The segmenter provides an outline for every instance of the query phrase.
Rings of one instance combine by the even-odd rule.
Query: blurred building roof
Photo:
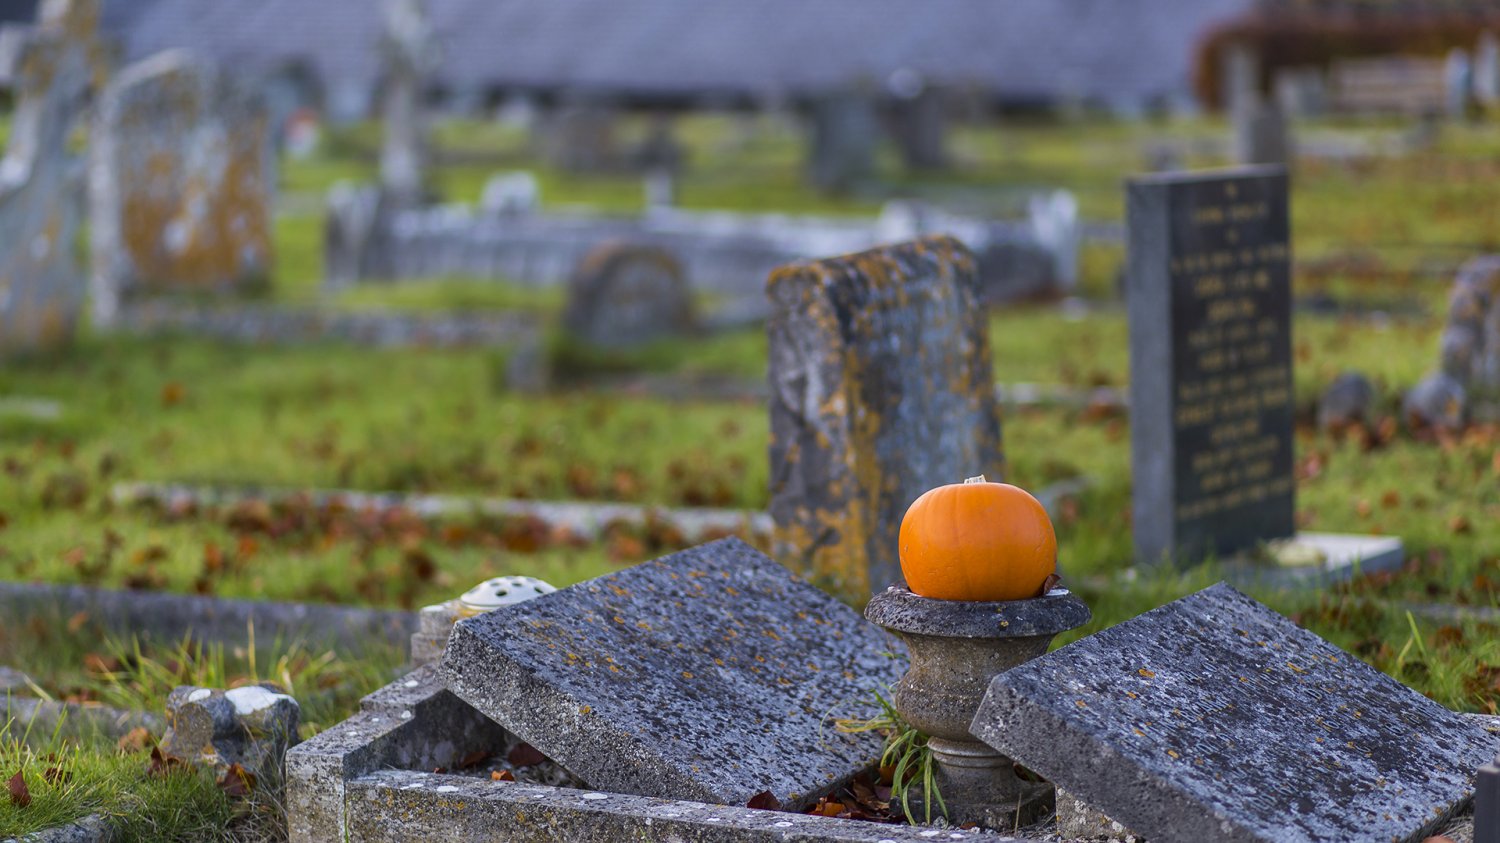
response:
[[[861,80],[884,83],[900,69],[914,71],[933,81],[971,86],[1005,102],[1045,102],[1072,99],[1124,105],[1190,96],[1192,45],[1209,27],[1248,10],[1252,0],[724,0],[427,0],[444,51],[438,83],[455,88],[590,92],[644,98],[721,97],[798,97]],[[248,72],[266,73],[301,62],[327,83],[372,83],[379,77],[379,0],[105,0],[105,28],[122,39],[127,61],[170,47],[197,48]]]

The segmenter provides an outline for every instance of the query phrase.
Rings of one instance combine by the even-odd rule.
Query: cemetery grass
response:
[[[759,402],[667,402],[570,391],[546,397],[512,395],[499,384],[502,356],[482,350],[401,352],[331,346],[245,350],[198,340],[90,340],[68,356],[19,362],[0,375],[0,392],[57,399],[66,409],[56,422],[0,416],[0,562],[10,579],[72,582],[278,599],[337,601],[412,608],[450,595],[487,576],[523,572],[566,585],[683,546],[683,538],[662,525],[613,529],[598,541],[560,535],[524,521],[458,515],[432,523],[409,516],[331,516],[304,506],[228,506],[172,511],[127,504],[111,497],[112,484],[126,480],[283,489],[332,488],[762,509],[766,503],[766,414]],[[1495,705],[1500,666],[1493,629],[1477,619],[1437,623],[1419,615],[1424,647],[1410,646],[1403,602],[1445,602],[1495,612],[1500,601],[1500,467],[1492,429],[1447,443],[1419,442],[1401,430],[1336,441],[1304,426],[1298,437],[1299,517],[1307,529],[1399,534],[1414,560],[1409,576],[1372,578],[1325,596],[1257,595],[1450,705],[1482,710]],[[1097,630],[1212,581],[1211,570],[1176,578],[1139,573],[1134,583],[1120,575],[1130,557],[1128,424],[1119,414],[1103,408],[1010,410],[1004,422],[1010,480],[1031,489],[1083,475],[1091,487],[1061,505],[1056,519],[1064,573],[1095,605]],[[1107,315],[1072,323],[1050,311],[997,315],[993,330],[998,370],[1017,380],[1124,385],[1124,318]],[[1345,330],[1325,320],[1298,319],[1298,395],[1305,421],[1319,385],[1344,366],[1364,366],[1382,387],[1381,413],[1393,419],[1398,391],[1436,344],[1433,329],[1394,325],[1383,332]],[[714,370],[759,377],[765,340],[749,332],[724,338]],[[704,366],[713,342],[662,349],[660,365],[676,372]]]
[[[83,722],[64,719],[48,732],[14,722],[0,724],[0,773],[7,779],[20,774],[31,801],[0,800],[0,837],[8,838],[78,820],[92,812],[102,815],[124,841],[191,840],[285,840],[285,820],[280,781],[255,781],[246,793],[234,786],[238,777],[218,777],[197,767],[159,759],[150,754],[161,736],[141,728],[117,738]],[[342,720],[355,710],[360,698],[395,678],[405,655],[395,647],[375,647],[355,661],[296,642],[275,641],[233,648],[190,641],[153,645],[103,635],[86,624],[61,624],[0,633],[0,663],[24,664],[34,685],[27,693],[84,705],[98,703],[117,709],[161,713],[171,690],[180,684],[229,688],[271,680],[298,698],[301,709],[300,734],[304,739]]]

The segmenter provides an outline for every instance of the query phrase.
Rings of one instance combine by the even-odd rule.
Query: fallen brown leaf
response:
[[[506,781],[513,782],[516,780],[513,774],[507,770],[491,771],[491,781]]]
[[[23,772],[19,771],[8,781],[8,790],[11,803],[17,807],[22,808],[28,807],[31,803],[32,799],[25,781]]]
[[[120,751],[127,754],[143,751],[147,745],[154,745],[154,740],[148,729],[144,727],[136,727],[121,737],[117,742],[117,746]]]
[[[516,745],[507,755],[507,762],[516,767],[524,767],[533,766],[546,760],[546,756],[528,743],[523,742]]]
[[[781,809],[781,804],[771,791],[767,790],[756,794],[747,802],[747,807],[752,809],[777,811]]]

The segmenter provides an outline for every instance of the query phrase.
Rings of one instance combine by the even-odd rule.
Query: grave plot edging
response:
[[[898,843],[982,839],[977,831],[907,827],[808,815],[508,782],[493,782],[458,776],[383,770],[354,780],[345,785],[349,838],[386,843],[416,843],[441,837],[471,841],[507,841],[511,843],[551,843],[558,840],[621,841],[670,841],[674,843]],[[996,838],[1026,843],[1022,838]]]

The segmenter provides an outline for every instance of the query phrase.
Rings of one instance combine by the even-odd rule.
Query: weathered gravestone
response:
[[[68,151],[68,134],[85,107],[87,95],[101,83],[106,71],[103,50],[96,37],[99,0],[47,0],[39,7],[37,24],[23,34],[14,75],[17,101],[5,156],[0,161],[0,352],[54,348],[71,340],[86,286],[73,255],[80,218],[81,169]]]
[[[574,338],[588,345],[609,348],[627,347],[665,338],[690,334],[697,327],[691,290],[678,261],[665,249],[646,245],[609,241],[590,250],[569,280],[563,327]]]
[[[419,206],[427,200],[428,139],[423,100],[428,79],[438,63],[439,55],[435,37],[422,0],[384,0],[384,31],[381,43],[385,81],[383,112],[383,142],[380,161],[381,187],[387,199],[397,207]]]
[[[274,146],[264,102],[231,74],[182,49],[155,55],[122,71],[106,89],[95,121],[91,147],[90,184],[93,307],[97,324],[111,324],[125,300],[144,295],[246,293],[268,284],[272,258],[271,213],[275,183]]]
[[[876,142],[880,134],[873,95],[862,87],[856,86],[848,89],[829,93],[817,99],[813,106],[808,172],[811,183],[819,189],[835,192],[847,192],[874,173]]]
[[[1441,373],[1450,377],[1461,386],[1460,415],[1472,415],[1481,420],[1500,418],[1500,255],[1484,255],[1468,261],[1459,272],[1451,293],[1447,319],[1441,338]]]
[[[880,755],[880,737],[841,734],[824,721],[832,709],[847,707],[899,678],[902,664],[887,654],[892,643],[851,609],[808,584],[738,539],[723,539],[457,623],[441,666],[450,691],[593,786],[604,791],[742,805],[765,791],[788,808],[804,805],[856,773]]]
[[[1468,800],[1474,771],[1495,753],[1495,738],[1474,721],[1444,708],[1222,583],[1054,651],[995,677],[971,727],[976,736],[1153,841],[1396,841],[1419,840]]]
[[[896,537],[907,506],[927,489],[982,474],[996,480],[1003,475],[1004,464],[985,309],[980,305],[974,258],[964,246],[949,237],[931,237],[861,253],[780,267],[769,278],[769,377],[771,393],[771,514],[775,522],[775,555],[819,584],[849,599],[861,600],[900,579]]]
[[[1294,503],[1290,261],[1286,172],[1280,166],[1139,177],[1128,185],[1129,263],[1127,285],[1130,337],[1134,541],[1138,561],[1152,565],[1168,559],[1192,563],[1211,556],[1230,560],[1272,541],[1296,535]],[[1357,559],[1365,569],[1401,563],[1401,544],[1394,538],[1296,534],[1307,568],[1246,566],[1245,575],[1272,579],[1345,575]]]

